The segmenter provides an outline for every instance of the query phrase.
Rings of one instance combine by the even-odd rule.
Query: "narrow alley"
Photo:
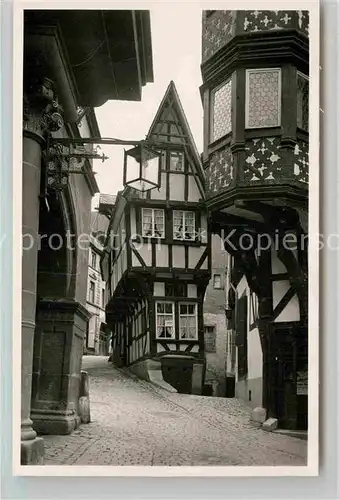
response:
[[[250,409],[235,399],[204,397],[171,393],[152,384],[130,375],[122,370],[116,369],[107,361],[107,357],[95,356],[84,356],[83,367],[89,374],[91,413],[91,423],[82,425],[69,436],[45,436],[45,465],[161,465],[165,466],[220,465],[292,465],[306,466],[307,442],[296,438],[266,432],[253,426],[250,422]]]

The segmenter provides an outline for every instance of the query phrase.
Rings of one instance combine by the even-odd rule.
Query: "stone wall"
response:
[[[225,283],[227,260],[227,254],[222,247],[222,241],[217,235],[213,235],[212,240],[212,276],[206,290],[203,309],[204,311],[204,326],[215,326],[215,352],[206,352],[206,367],[205,384],[213,386],[213,395],[221,396],[225,396],[226,354],[226,343],[227,337],[225,307]],[[214,288],[214,275],[221,275],[220,288]]]

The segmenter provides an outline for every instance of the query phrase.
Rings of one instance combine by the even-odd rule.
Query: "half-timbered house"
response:
[[[108,304],[106,308],[107,322],[113,332],[113,357],[116,362],[128,366],[138,374],[147,378],[157,370],[157,375],[181,393],[201,393],[205,367],[204,347],[203,298],[210,276],[210,240],[207,230],[207,217],[204,200],[204,176],[200,159],[174,83],[170,82],[146,138],[147,142],[161,154],[159,188],[144,193],[128,187],[118,194],[109,229],[105,252],[102,262],[102,269],[107,286]]]
[[[228,301],[229,332],[235,331],[237,345],[236,394],[266,409],[268,417],[277,417],[281,427],[294,428],[307,428],[307,375],[308,316],[307,309],[308,274],[307,261],[308,204],[308,82],[309,63],[308,11],[227,11],[204,11],[203,16],[202,45],[202,80],[201,92],[204,109],[204,141],[203,164],[206,176],[206,204],[211,222],[211,231],[222,236],[233,261]]]

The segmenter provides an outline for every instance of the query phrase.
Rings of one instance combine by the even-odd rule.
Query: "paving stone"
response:
[[[262,428],[262,429],[266,431],[271,432],[276,429],[277,429],[278,425],[278,420],[274,418],[269,418],[263,423]]]
[[[307,442],[296,438],[275,433],[269,433],[254,427],[251,421],[252,410],[239,400],[232,398],[219,398],[171,393],[144,380],[129,376],[126,370],[117,369],[107,362],[107,357],[85,356],[83,362],[83,368],[89,375],[91,422],[78,428],[71,436],[45,436],[45,464],[50,465],[165,465],[169,466],[212,465],[306,465]]]

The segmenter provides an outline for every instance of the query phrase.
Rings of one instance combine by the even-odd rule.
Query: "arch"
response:
[[[52,192],[48,194],[47,203],[41,200],[39,218],[39,234],[40,238],[38,256],[37,290],[38,298],[43,299],[60,299],[73,298],[75,293],[76,261],[77,256],[76,239],[75,226],[69,201],[69,198],[65,192]]]

